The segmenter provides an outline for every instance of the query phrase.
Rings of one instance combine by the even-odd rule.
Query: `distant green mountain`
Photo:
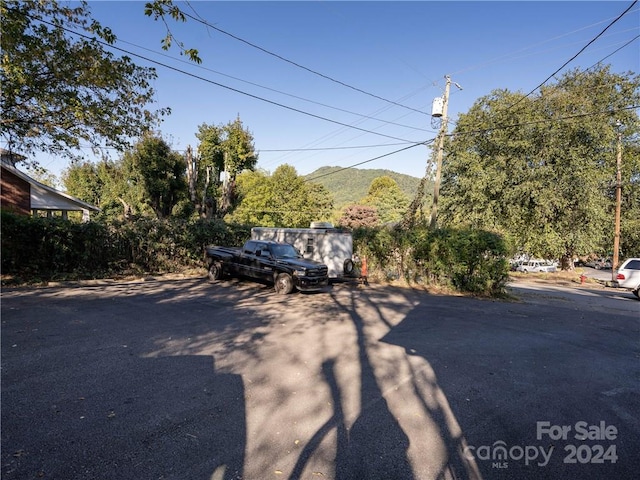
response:
[[[349,204],[356,203],[366,196],[373,180],[379,177],[388,176],[394,179],[409,199],[413,200],[420,182],[420,178],[398,173],[384,169],[359,169],[353,168],[345,169],[341,167],[323,167],[306,176],[305,179],[321,184],[334,195],[334,207],[339,208]],[[427,186],[425,195],[431,195],[433,187],[431,183]]]

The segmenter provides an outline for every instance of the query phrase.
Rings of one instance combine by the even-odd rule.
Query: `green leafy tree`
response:
[[[323,186],[305,181],[303,177],[298,176],[294,167],[287,165],[282,165],[276,169],[272,176],[262,172],[248,171],[239,175],[237,181],[237,185],[239,196],[239,203],[233,213],[224,217],[229,221],[240,224],[279,227],[308,227],[312,221],[322,220],[330,217],[333,206],[330,194]]]
[[[391,223],[401,220],[410,203],[408,198],[402,191],[395,180],[388,176],[382,176],[373,180],[369,188],[368,194],[360,203],[364,205],[375,207],[377,213],[381,223]]]
[[[40,183],[49,186],[53,188],[58,188],[59,180],[57,176],[45,168],[40,165],[34,164],[32,163],[27,166],[27,171],[29,176]]]
[[[206,205],[208,198],[216,198],[214,209],[216,213],[222,216],[233,208],[236,194],[235,187],[237,175],[245,170],[254,170],[258,158],[253,141],[253,136],[243,125],[239,117],[236,120],[225,125],[213,125],[203,124],[199,126],[196,136],[200,142],[198,149],[199,159],[199,165],[194,169],[200,172],[200,186],[202,193],[202,205]],[[220,177],[224,172],[224,182]]]
[[[62,177],[63,183],[67,192],[79,199],[99,207],[102,201],[104,186],[104,181],[100,178],[98,165],[88,161],[72,162],[70,166],[63,172]]]
[[[620,258],[640,257],[640,144],[637,137],[630,137],[622,147],[622,171],[621,220]]]
[[[128,219],[142,215],[153,215],[153,211],[145,201],[145,197],[143,187],[131,181],[125,170],[122,159],[112,160],[105,158],[96,163],[85,161],[72,163],[63,173],[62,178],[65,189],[68,193],[82,200],[95,205],[101,209],[99,216],[108,219],[124,218]]]
[[[630,106],[639,104],[638,77],[631,74],[612,74],[606,66],[590,72],[569,71],[557,84],[542,88],[539,95],[530,97],[500,89],[478,100],[468,113],[460,116],[451,140],[447,142],[442,185],[442,219],[450,225],[460,225],[499,231],[508,235],[518,247],[532,254],[553,258],[563,258],[563,266],[570,266],[573,256],[601,250],[607,243],[613,202],[611,186],[615,175],[615,120],[619,119],[628,126],[627,136],[637,133],[638,119]],[[625,175],[635,175],[630,170]]]
[[[224,135],[223,149],[224,157],[224,171],[226,175],[223,185],[221,204],[221,213],[223,214],[229,211],[233,206],[235,194],[235,184],[237,175],[244,170],[253,170],[259,157],[255,151],[252,134],[244,128],[239,118],[234,121],[229,123],[223,127]]]
[[[22,1],[0,0],[0,12],[2,23],[0,80],[2,84],[2,94],[0,98],[2,134],[10,148],[28,154],[38,151],[78,158],[73,152],[84,142],[96,147],[104,146],[122,149],[129,145],[129,138],[139,136],[155,124],[168,109],[152,112],[145,107],[154,101],[154,92],[150,85],[157,75],[153,69],[138,67],[127,57],[117,58],[104,47],[115,42],[115,35],[90,17],[90,11],[86,2],[81,2],[77,7],[63,6],[54,0],[48,1],[28,0]],[[73,36],[70,31],[79,32]]]
[[[220,184],[220,175],[224,168],[223,131],[221,126],[205,124],[199,126],[196,136],[200,142],[198,149],[198,154],[193,160],[193,165],[190,171],[190,188],[196,192],[201,192],[196,197],[198,202],[195,206],[201,215],[211,217],[217,212],[216,200],[219,196]]]
[[[150,207],[158,218],[162,218],[170,216],[174,207],[182,200],[187,197],[187,186],[185,176],[186,165],[182,156],[172,151],[167,143],[161,138],[150,135],[146,135],[132,150],[125,152],[123,159],[123,166],[125,177],[140,199]]]

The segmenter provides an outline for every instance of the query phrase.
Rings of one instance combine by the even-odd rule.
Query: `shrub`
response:
[[[358,229],[354,231],[354,247],[360,256],[367,256],[370,277],[376,276],[383,280],[402,278],[410,283],[446,286],[459,290],[484,295],[497,295],[503,293],[508,277],[508,247],[504,239],[498,234],[481,230],[469,230],[416,228],[408,231],[384,228],[377,229]]]
[[[2,211],[2,273],[5,278],[13,277],[19,282],[34,282],[64,279],[98,278],[136,273],[167,273],[203,265],[203,251],[206,244],[241,245],[250,235],[249,227],[226,224],[219,220],[194,220],[138,218],[134,221],[103,221],[79,223],[57,218],[25,217]]]
[[[250,237],[250,227],[226,223],[222,220],[138,218],[134,221],[104,221],[81,223],[55,218],[25,217],[2,211],[2,272],[5,280],[10,276],[21,282],[31,282],[67,279],[100,278],[130,274],[157,274],[204,266],[204,247],[209,244],[240,246]],[[403,279],[411,283],[448,286],[459,290],[485,295],[496,295],[502,293],[508,277],[506,242],[500,235],[482,230],[468,230],[416,228],[408,231],[386,228],[359,228],[353,231],[354,250],[361,257],[367,257],[370,277],[385,280]]]

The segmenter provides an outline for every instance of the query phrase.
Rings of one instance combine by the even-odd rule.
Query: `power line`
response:
[[[329,147],[307,148],[283,149],[259,149],[260,152],[295,152],[318,151],[343,150],[350,149],[375,148],[381,147],[402,145],[408,143],[414,143],[412,142],[403,142],[401,143],[391,143],[387,144],[367,145],[349,146],[337,147]]]
[[[195,65],[191,62],[173,57],[167,54],[153,50],[131,42],[118,38],[118,42],[126,44],[154,54],[163,56],[172,60],[192,66],[219,75],[250,85],[306,102],[345,113],[361,117],[365,119],[377,121],[385,124],[403,127],[420,131],[427,132],[428,130],[418,127],[398,123],[391,121],[380,119],[370,115],[362,114],[320,102],[269,87],[221,72],[215,70],[198,64]]]
[[[601,114],[609,114],[632,109],[640,108],[640,105],[635,105],[611,111],[611,110],[581,114],[577,114],[553,119],[547,119],[536,121],[527,122],[491,128],[458,132],[455,132],[445,135],[449,137],[485,133],[498,130],[507,129],[536,124],[552,123]],[[351,168],[375,161],[376,160],[402,152],[421,145],[428,145],[434,142],[434,138],[421,143],[417,143],[404,148],[387,153],[343,168],[307,179],[307,181],[312,181],[327,176],[332,175]]]
[[[508,125],[503,125],[475,130],[461,131],[454,131],[446,136],[453,137],[463,135],[468,135],[485,133],[494,131],[503,130],[525,126],[549,123],[555,123],[561,121],[570,120],[587,117],[592,117],[598,115],[611,115],[618,112],[640,108],[640,105],[633,105],[611,110],[612,109],[607,110],[577,114],[560,117],[553,119],[544,119],[512,124]]]
[[[319,115],[279,103],[217,82],[158,61],[116,46],[95,38],[72,30],[62,26],[57,26],[44,20],[31,17],[31,18],[51,26],[60,28],[72,34],[77,35],[86,39],[93,40],[105,46],[136,57],[157,65],[226,89],[276,106],[332,123],[364,132],[408,143],[414,143],[409,140],[365,129],[351,125]]]
[[[612,26],[617,22],[630,10],[634,7],[638,0],[634,0],[632,4],[623,12],[606,27],[575,54],[560,67],[550,75],[540,84],[523,97],[515,104],[510,107],[510,108],[516,105],[522,101],[545,84],[549,80],[553,77],[576,58],[583,52],[601,36]]]
[[[341,81],[295,62],[246,40],[211,24],[205,20],[194,16],[185,12],[182,12],[185,16],[210,28],[263,52],[285,62],[323,78],[351,89],[393,105],[397,106],[423,114],[428,116],[428,113],[384,98],[361,89]]]
[[[367,133],[371,133],[389,138],[403,141],[403,143],[411,143],[411,146],[393,152],[361,162],[355,164],[350,167],[344,167],[347,168],[351,168],[385,157],[422,144],[426,144],[428,142],[417,143],[395,137],[393,137],[357,127],[339,122],[291,107],[236,89],[190,73],[168,65],[150,59],[126,50],[98,40],[96,38],[96,41],[114,49],[121,51],[130,55],[138,57],[150,62],[193,77],[235,92],[269,103],[300,113],[334,123],[347,128],[352,128]],[[596,37],[577,54],[562,67],[558,71],[560,70],[574,59],[585,49],[607,30],[614,23],[627,13],[630,8],[634,6],[637,2],[636,0],[629,8]],[[73,34],[89,39],[93,39],[94,38],[62,27],[65,30]],[[608,55],[605,59],[631,43],[639,37],[636,37],[614,52]],[[550,76],[538,87],[529,93],[530,94],[545,83],[557,73],[557,71]],[[510,125],[499,128],[511,128],[515,125]],[[345,148],[366,148],[364,147],[342,147]],[[302,149],[291,149],[290,151],[299,151]],[[44,23],[52,24],[39,19],[38,20]],[[331,148],[325,148],[323,149],[315,149],[318,150],[327,150]],[[575,116],[573,117],[584,116],[584,114]],[[267,88],[262,86],[255,84],[262,88]],[[469,132],[457,132],[460,134]],[[366,116],[362,116],[366,118],[373,118]],[[497,128],[492,129],[486,129],[489,130],[496,130]],[[638,107],[629,107],[633,109]],[[341,147],[335,147],[336,150]]]
[[[376,160],[402,152],[418,146],[431,144],[435,139],[431,139],[424,142],[419,143],[415,143],[404,148],[393,151],[386,154],[382,155],[345,167],[341,168],[338,170],[330,172],[307,179],[305,181],[311,181],[316,180],[323,177],[335,174],[339,172],[353,168],[364,164],[372,162]]]
[[[529,46],[520,49],[514,52],[502,55],[478,64],[472,65],[452,73],[451,76],[459,75],[466,72],[480,68],[487,67],[493,64],[505,61],[511,61],[527,57],[533,55],[539,55],[545,53],[545,51],[540,51],[524,54],[526,52],[532,49],[579,32],[605,23],[608,20],[603,20],[596,23],[579,28],[570,32],[564,33]],[[631,30],[638,30],[636,28]]]
[[[625,48],[639,38],[640,38],[640,35],[638,35],[633,38],[625,43],[620,47],[601,59],[597,62],[586,69],[585,68],[585,72],[589,70],[602,63],[603,61],[612,56],[621,50]]]

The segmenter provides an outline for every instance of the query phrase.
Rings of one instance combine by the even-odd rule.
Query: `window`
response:
[[[633,270],[640,270],[640,260],[632,260],[626,265],[626,269]]]
[[[310,254],[312,254],[314,250],[314,238],[308,238],[307,241],[306,250],[305,248],[305,253]]]
[[[245,254],[252,254],[255,252],[256,248],[256,242],[250,241],[246,243],[246,245],[244,251]]]

